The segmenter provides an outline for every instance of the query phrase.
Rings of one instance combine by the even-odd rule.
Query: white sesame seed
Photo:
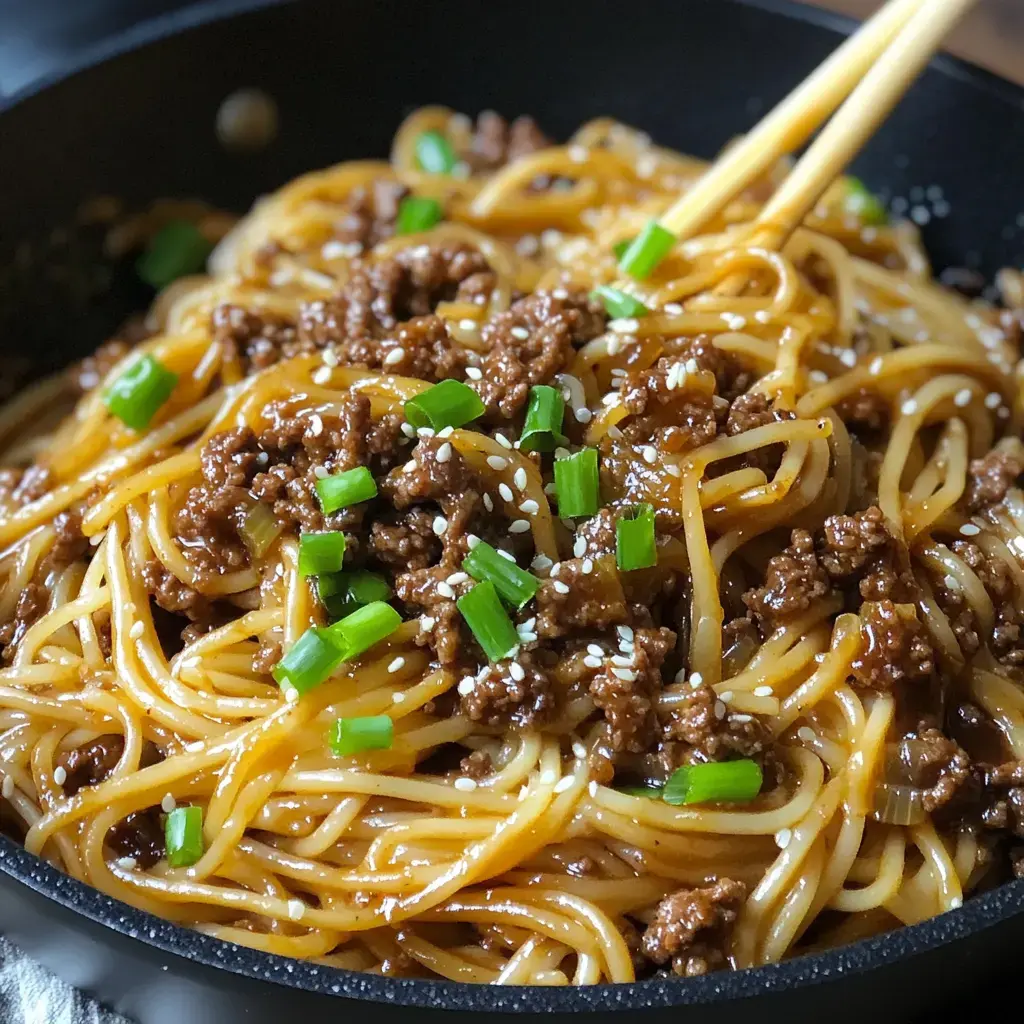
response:
[[[754,313],[754,319],[761,324],[766,324],[771,321],[772,315],[769,310],[759,310]]]
[[[541,784],[552,785],[557,781],[558,775],[556,771],[552,769],[546,769],[540,774],[540,778],[539,780]]]
[[[631,627],[624,625],[618,625],[616,629],[617,634],[621,639],[633,641],[634,637],[634,632]]]
[[[730,719],[738,723],[747,723],[752,721],[752,716],[748,714],[736,713],[730,716]]]
[[[177,807],[175,797],[170,792],[164,795],[161,801],[161,808],[164,813],[169,814]]]
[[[725,717],[726,711],[726,705],[721,701],[716,701],[714,705],[714,715],[717,720],[721,720]]]
[[[681,469],[676,465],[672,463],[665,463],[664,468],[665,472],[674,477],[681,477],[682,473]]]
[[[596,797],[598,790],[598,784],[596,780],[591,780],[588,785],[588,792],[591,797]]]
[[[639,328],[639,324],[638,320],[631,318],[623,318],[610,321],[608,326],[614,332],[620,334],[630,334],[634,332]]]
[[[400,691],[396,691],[392,696],[392,701],[395,703],[402,703],[406,698],[405,692]]]
[[[421,427],[416,430],[417,436],[421,438],[430,438],[434,437],[435,433],[433,429],[428,427]]]
[[[136,640],[142,637],[144,630],[144,623],[140,620],[135,621],[129,629],[129,637]]]
[[[13,795],[15,789],[13,778],[9,775],[5,775],[2,784],[0,784],[0,795],[9,800]]]
[[[405,658],[402,656],[398,656],[389,663],[388,668],[388,673],[397,673],[405,664]]]
[[[663,312],[670,315],[681,315],[684,311],[683,306],[677,303],[666,303],[663,308]]]
[[[1002,398],[1000,394],[995,392],[992,392],[987,395],[984,401],[986,408],[991,410],[996,408],[1002,403]]]
[[[514,521],[509,525],[508,530],[509,534],[518,534],[528,532],[531,528],[528,520],[519,519]]]
[[[587,755],[587,748],[580,740],[573,741],[571,749],[575,757],[579,759],[584,759]]]
[[[575,557],[583,557],[587,550],[587,539],[583,536],[577,536],[574,543],[573,552]]]
[[[434,628],[436,621],[434,617],[430,616],[420,616],[420,627],[422,631],[429,631]]]
[[[495,455],[487,456],[487,463],[490,468],[496,471],[502,471],[507,468],[508,460],[503,457]]]
[[[485,509],[489,512],[493,511],[493,500],[489,493],[483,493],[482,499]]]
[[[815,742],[818,738],[814,730],[807,726],[802,726],[796,731],[797,738],[804,742],[811,743]]]
[[[474,331],[479,328],[479,324],[475,321],[471,319],[466,318],[459,320],[458,327],[464,331]]]
[[[525,327],[518,326],[511,328],[510,333],[513,337],[519,340],[527,340],[529,337],[529,332]]]
[[[54,769],[53,776],[53,781],[58,786],[63,786],[67,779],[66,769],[62,766],[58,766]]]
[[[322,417],[317,414],[313,414],[310,418],[309,434],[313,437],[319,436],[323,433],[324,427]]]
[[[444,442],[438,449],[436,455],[436,461],[439,463],[445,463],[449,461],[452,454],[452,445],[448,442]]]
[[[339,365],[339,362],[337,352],[332,348],[329,347],[322,350],[321,357],[324,364],[330,367],[335,367]]]
[[[326,479],[330,475],[328,469],[324,466],[315,466],[313,471],[314,475],[317,479]]]
[[[134,870],[137,866],[137,859],[130,857],[122,857],[115,860],[116,866],[124,870]]]
[[[557,580],[553,583],[553,587],[556,592],[564,595],[570,593],[570,587],[562,581]]]
[[[204,749],[204,745],[203,741],[193,741],[193,742],[186,744],[183,749],[187,752],[192,753],[196,753],[201,751]],[[297,692],[292,688],[293,692]]]
[[[513,554],[504,549],[498,548],[496,551],[498,555],[515,564],[515,558]]]
[[[270,458],[268,452],[259,452],[256,457],[256,463],[262,467],[269,465]]]
[[[411,473],[417,469],[417,464],[415,460],[411,460],[403,465],[402,470],[403,473]]]
[[[507,437],[501,432],[497,432],[494,438],[501,446],[512,451],[513,446]]]
[[[300,696],[299,692],[293,685],[283,685],[282,687],[286,701],[290,703],[294,703],[298,701]]]
[[[959,589],[959,583],[955,576],[948,574],[943,577],[943,582],[946,588],[951,590],[955,590]]]
[[[642,454],[645,462],[653,465],[657,459],[657,450],[652,446],[649,445],[644,447]]]
[[[554,790],[555,793],[561,793],[571,788],[575,780],[573,776],[565,776],[555,785]]]
[[[480,538],[474,534],[468,534],[466,538],[469,550],[474,550],[481,542]]]
[[[525,680],[525,671],[519,663],[515,662],[511,662],[509,666],[509,674],[512,679],[517,682]]]
[[[467,573],[462,571],[458,571],[451,574],[447,577],[445,582],[450,585],[457,585],[468,581],[469,577]]]
[[[583,574],[588,575],[593,571],[594,566],[593,561],[589,558],[585,558],[581,565],[581,570]]]
[[[483,374],[480,368],[471,366],[466,368],[466,377],[471,380],[478,381],[482,379]]]
[[[537,571],[542,571],[546,569],[550,569],[554,563],[549,557],[543,554],[537,554],[531,562],[531,568]]]
[[[621,350],[621,340],[617,337],[613,336],[607,340],[607,348],[608,354],[614,356]]]
[[[977,536],[980,532],[980,528],[976,525],[972,523],[965,523],[960,528],[959,532],[964,536]]]
[[[617,406],[620,401],[620,395],[616,392],[612,392],[603,396],[601,400],[602,403],[605,407],[610,408]]]
[[[775,834],[774,839],[777,846],[781,849],[785,849],[789,844],[792,838],[792,829],[788,828],[783,828]]]
[[[636,673],[632,670],[624,668],[616,667],[611,670],[613,675],[624,681],[635,681],[636,677]]]
[[[437,584],[437,593],[448,599],[455,599],[455,593],[451,586],[443,581]]]
[[[730,690],[720,692],[719,696],[721,700],[727,703],[731,701],[734,697],[734,692]]]
[[[621,667],[628,667],[634,662],[634,653],[632,649],[630,649],[630,655],[627,657],[624,652],[620,654],[612,656],[611,661],[613,665]]]
[[[528,482],[528,476],[525,468],[519,467],[515,472],[513,479],[515,486],[520,490],[525,490]]]
[[[476,678],[473,676],[464,676],[457,685],[457,691],[460,695],[465,696],[473,692],[476,684]]]
[[[332,374],[329,366],[320,366],[313,372],[312,377],[313,382],[319,385],[324,385],[330,382]]]
[[[550,567],[549,576],[552,578],[556,577],[560,571],[561,567],[561,563],[556,562]]]
[[[603,657],[605,652],[600,646],[594,643],[587,644],[587,652],[599,658]]]
[[[445,517],[439,515],[433,519],[432,527],[434,534],[439,537],[443,536],[447,529],[448,523]]]
[[[581,406],[581,407],[574,408],[573,412],[576,419],[579,423],[584,424],[589,423],[593,415],[589,409]]]
[[[883,359],[881,356],[877,356],[869,363],[868,370],[869,374],[873,375],[877,375],[881,372],[883,364]]]
[[[856,353],[851,349],[842,349],[837,352],[837,357],[842,364],[850,368],[855,367],[857,362]]]
[[[397,347],[388,352],[383,361],[383,365],[388,366],[394,365],[402,361],[405,357],[405,350],[401,347]]]
[[[416,434],[415,428],[407,422],[403,422],[400,429],[405,436],[409,438],[414,438]]]
[[[908,399],[901,405],[901,412],[905,415],[912,415],[918,411],[918,407],[917,402],[913,399]]]
[[[536,514],[539,510],[539,505],[534,499],[527,499],[519,505],[519,510],[531,516]]]
[[[503,500],[509,502],[513,501],[514,497],[512,490],[506,483],[500,483],[498,489],[499,493]]]
[[[966,407],[970,402],[973,394],[969,388],[965,388],[958,391],[954,397],[954,405],[959,408]]]
[[[297,921],[301,920],[304,916],[306,911],[306,906],[301,900],[293,899],[288,901],[287,906],[287,913],[290,920]]]
[[[764,685],[754,688],[752,692],[756,696],[773,696],[773,690],[771,686]]]
[[[689,678],[691,688],[697,688],[701,686],[703,682],[702,674],[698,672],[692,672]]]

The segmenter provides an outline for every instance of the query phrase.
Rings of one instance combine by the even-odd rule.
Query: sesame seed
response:
[[[320,366],[313,372],[312,377],[313,382],[319,385],[324,385],[330,382],[332,373],[331,372],[331,368],[327,366]]]
[[[592,418],[592,413],[587,407],[578,407],[573,410],[576,419],[579,423],[584,424],[588,423]]]
[[[520,490],[525,490],[528,482],[528,477],[525,468],[519,467],[515,472],[513,479],[515,486]]]
[[[876,375],[881,372],[883,364],[883,359],[881,356],[877,356],[869,363],[868,370],[869,374]]]
[[[507,468],[508,462],[503,456],[492,455],[487,457],[487,463],[490,468],[496,471],[501,471]]]
[[[434,435],[434,429],[427,427],[421,427],[416,430],[417,436],[421,438],[432,438]]]
[[[436,461],[439,463],[445,463],[450,460],[452,453],[452,445],[447,441],[438,448],[436,455]]]
[[[585,745],[579,740],[575,740],[572,744],[572,751],[575,757],[579,759],[584,759],[587,755],[587,750]]]
[[[632,318],[623,318],[610,321],[608,326],[613,332],[621,334],[629,334],[634,332],[639,328],[639,324],[637,320]]]
[[[137,862],[135,858],[129,857],[122,857],[115,860],[116,866],[124,870],[134,870],[137,866]]]
[[[457,691],[460,695],[465,696],[473,692],[476,684],[476,678],[473,676],[464,676],[457,685]]]
[[[315,414],[310,417],[310,423],[309,432],[310,436],[315,437],[319,436],[323,433],[324,427],[322,417],[317,414]]]
[[[476,790],[478,786],[477,781],[471,778],[465,777],[459,777],[454,782],[454,788],[462,792],[472,792]]]
[[[447,529],[448,523],[446,518],[439,515],[433,519],[432,527],[434,534],[439,537],[443,536]]]
[[[552,785],[558,780],[558,774],[552,769],[546,769],[540,774],[540,778],[539,780],[541,784]]]
[[[477,330],[479,326],[477,322],[471,319],[466,318],[459,320],[458,327],[464,331],[473,331]]]
[[[420,626],[422,631],[429,631],[433,629],[436,621],[434,617],[430,616],[420,616]]]
[[[325,348],[321,354],[322,362],[329,367],[335,367],[339,365],[339,362],[337,352],[332,348]]]
[[[401,347],[397,347],[388,352],[383,361],[383,365],[388,366],[394,365],[402,361],[405,356],[405,350]]]
[[[587,542],[586,538],[582,536],[578,536],[574,543],[573,552],[575,557],[583,557],[587,550]]]
[[[481,369],[477,367],[467,367],[466,372],[466,377],[471,380],[478,381],[482,379],[483,374]]]
[[[591,780],[588,785],[588,792],[591,797],[596,797],[598,790],[598,784],[596,780]]]
[[[649,445],[644,447],[642,454],[645,462],[653,465],[657,459],[657,450],[652,446]]]
[[[176,801],[173,795],[167,792],[161,801],[161,808],[164,813],[170,814],[176,807]]]
[[[777,846],[781,849],[785,849],[789,844],[792,838],[792,829],[788,828],[784,828],[775,834],[774,839]]]
[[[986,408],[991,410],[996,408],[1001,404],[1002,398],[1000,394],[995,392],[992,392],[987,395],[984,401]]]
[[[634,633],[631,627],[624,625],[618,625],[616,628],[617,634],[621,639],[633,641],[634,637]]]
[[[663,312],[670,315],[681,315],[684,311],[682,305],[675,303],[666,303],[663,308]]]
[[[451,586],[443,581],[437,584],[437,593],[446,598],[451,599],[455,599],[455,593]]]
[[[963,905],[963,899],[960,897],[955,897],[950,900],[950,907],[953,909],[960,909]]]
[[[958,581],[954,576],[948,574],[943,577],[943,582],[946,588],[952,590],[960,589]]]
[[[972,523],[965,523],[960,528],[959,532],[964,536],[977,536],[980,532],[980,528],[976,525]]]
[[[535,515],[539,510],[539,505],[534,499],[529,499],[519,504],[519,510],[529,515]]]
[[[561,793],[571,788],[575,780],[573,776],[565,776],[555,785],[554,790],[555,793]]]
[[[620,395],[616,392],[612,392],[603,396],[601,400],[602,403],[605,407],[610,408],[617,406],[620,400]]]
[[[769,310],[759,310],[754,313],[754,319],[761,324],[766,324],[771,321],[772,315]]]
[[[405,658],[402,656],[398,656],[389,663],[388,668],[388,673],[397,673],[405,664]]]
[[[771,686],[764,685],[755,688],[752,692],[754,696],[773,696],[773,690]]]
[[[483,493],[482,499],[485,509],[489,512],[493,511],[493,500],[489,493]]]
[[[621,342],[619,338],[615,337],[610,337],[607,342],[607,350],[609,355],[615,355],[621,350]]]
[[[818,738],[814,730],[806,726],[801,726],[797,731],[796,736],[802,741],[809,743],[815,742]]]
[[[392,701],[397,704],[398,703],[402,703],[406,698],[405,692],[398,691],[392,694]]]
[[[686,679],[686,675],[687,673],[685,668],[680,668],[677,672],[674,677],[674,683],[683,683]]]
[[[593,562],[590,558],[585,558],[582,563],[581,568],[582,573],[586,575],[592,573],[594,567]]]
[[[633,663],[634,659],[632,648],[630,651],[630,657],[625,656],[625,652],[617,655],[613,655],[611,659],[612,664],[621,667],[628,667]]]
[[[538,571],[542,571],[551,567],[554,563],[549,557],[543,554],[537,554],[531,562],[531,568]]]
[[[446,578],[446,582],[450,585],[455,585],[466,582],[470,579],[467,573],[462,571],[458,571],[451,574]]]
[[[500,495],[505,501],[509,502],[513,501],[514,496],[510,487],[504,483],[500,483],[498,489]]]
[[[53,776],[53,781],[58,786],[63,786],[67,779],[66,769],[62,766],[58,766],[54,769]]]
[[[474,534],[467,534],[466,539],[469,550],[475,549],[481,542],[479,537]]]
[[[969,388],[965,388],[958,391],[954,397],[954,405],[959,408],[965,407],[971,402],[972,393]]]
[[[330,475],[329,472],[325,466],[316,466],[313,471],[314,475],[317,479],[326,479]]]
[[[187,752],[192,753],[196,753],[201,751],[204,749],[204,745],[203,741],[193,741],[193,742],[186,744],[183,749]]]
[[[724,703],[720,701],[716,701],[714,705],[714,715],[717,720],[721,720],[725,717],[726,711],[726,707]]]
[[[287,913],[290,920],[297,921],[301,920],[305,914],[306,908],[305,904],[301,900],[293,899],[288,901],[287,906]]]
[[[414,438],[416,434],[415,428],[407,422],[403,422],[400,429],[405,436],[409,438]]]
[[[682,472],[678,465],[671,463],[665,463],[664,468],[665,472],[674,477],[681,477]]]
[[[527,340],[529,337],[529,332],[527,329],[520,326],[511,328],[510,333],[513,337],[519,340]]]
[[[144,632],[144,626],[143,621],[139,620],[132,624],[129,630],[129,637],[133,639],[137,639],[141,638]]]
[[[734,692],[730,690],[727,690],[720,693],[719,696],[721,700],[727,703],[731,701],[734,697]]]
[[[0,784],[0,795],[9,800],[13,795],[15,789],[13,778],[9,775],[5,775],[2,784]]]
[[[837,357],[842,364],[850,368],[856,367],[857,360],[855,352],[851,349],[843,349],[838,351]]]
[[[747,723],[753,720],[749,714],[736,713],[730,716],[730,719],[738,723]]]
[[[503,433],[497,432],[494,438],[501,446],[512,451],[513,445]]]
[[[553,587],[556,592],[564,595],[570,593],[570,587],[562,581],[555,580]]]
[[[269,465],[270,458],[268,452],[259,452],[256,457],[256,461],[258,465],[263,466]]]
[[[298,701],[300,695],[298,690],[293,685],[282,685],[282,687],[286,701],[290,703],[294,703]]]
[[[909,399],[903,403],[901,407],[901,412],[905,415],[912,415],[918,411],[918,405],[914,399]]]
[[[604,650],[598,645],[594,643],[589,643],[586,649],[587,649],[588,653],[600,658],[604,656]]]
[[[632,670],[629,669],[616,667],[611,670],[613,675],[624,681],[635,681],[636,677],[636,673]]]
[[[516,561],[514,555],[504,549],[498,548],[496,551],[498,555],[513,563]]]
[[[511,662],[509,666],[509,676],[515,681],[519,682],[525,680],[525,671],[521,665],[517,662]]]
[[[556,562],[551,566],[549,574],[550,577],[556,577],[560,571],[561,563]]]
[[[509,525],[508,530],[509,534],[518,534],[528,532],[531,528],[528,520],[519,519],[514,521]]]

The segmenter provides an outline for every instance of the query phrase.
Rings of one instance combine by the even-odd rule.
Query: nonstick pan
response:
[[[433,101],[468,111],[532,112],[554,136],[564,136],[587,117],[607,113],[643,128],[667,145],[708,156],[749,125],[833,49],[850,23],[775,0],[654,0],[628,5],[608,0],[519,0],[515,5],[463,0],[333,0],[329,3],[216,0],[132,30],[95,51],[83,63],[9,101],[0,112],[0,383],[6,388],[88,352],[145,298],[128,268],[106,262],[91,229],[72,226],[83,199],[110,194],[137,205],[157,197],[200,197],[241,213],[254,197],[310,168],[357,156],[384,156],[395,127],[410,108]],[[0,930],[60,975],[143,1024],[335,1022],[347,1011],[394,1020],[503,1012],[534,1018],[586,1013],[594,1020],[642,1011],[648,1020],[731,1023],[756,1017],[861,1021],[872,1014],[903,1021],[933,1013],[1011,967],[1024,937],[1024,881],[970,899],[963,909],[856,945],[770,967],[693,979],[574,989],[498,989],[355,974],[245,950],[168,924],[78,884],[0,835]],[[856,164],[857,174],[922,225],[937,268],[967,266],[987,274],[1024,258],[1024,91],[960,62],[941,58],[928,71]],[[243,85],[261,87],[279,104],[280,130],[271,146],[242,155],[221,148],[213,128],[223,98]]]

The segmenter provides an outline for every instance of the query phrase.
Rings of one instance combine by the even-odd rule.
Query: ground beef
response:
[[[1002,501],[1010,488],[1024,472],[1024,449],[1019,441],[1013,439],[999,445],[980,459],[973,460],[969,466],[966,491],[963,501],[968,513],[974,514]]]
[[[497,315],[484,326],[481,336],[487,350],[481,369],[482,379],[469,383],[480,396],[492,421],[509,420],[524,408],[531,386],[548,383],[558,373],[568,370],[577,348],[602,332],[606,318],[600,306],[582,294],[559,298],[550,292],[536,292],[515,302],[508,311]]]
[[[400,323],[431,314],[439,302],[459,299],[461,286],[472,278],[473,295],[480,290],[480,273],[491,273],[486,261],[478,251],[462,245],[423,245],[402,249],[389,258],[373,263],[353,262],[349,278],[335,297],[306,304],[300,312],[299,340],[315,349],[331,345],[338,351],[340,363],[368,366],[372,347],[365,346],[366,340],[387,338]]]
[[[736,397],[730,404],[724,430],[727,435],[734,436],[774,423],[795,419],[793,411],[775,408],[773,400],[760,392],[747,392]],[[769,478],[776,473],[785,453],[785,446],[781,444],[771,444],[746,453],[736,459],[725,460],[716,467],[719,472],[741,467],[760,468]]]
[[[730,678],[744,670],[760,645],[760,638],[755,624],[748,617],[742,616],[731,619],[724,624],[722,632],[722,646],[723,678]]]
[[[31,581],[19,594],[13,618],[0,626],[0,646],[3,650],[3,661],[11,662],[21,641],[28,630],[46,611],[49,600],[49,592],[44,586]]]
[[[616,553],[616,523],[622,518],[635,512],[635,506],[631,504],[625,505],[611,505],[602,507],[596,515],[586,520],[578,527],[576,536],[584,538],[587,544],[585,555],[594,558],[600,555]],[[667,535],[681,527],[681,517],[676,517],[659,509],[656,512],[655,525],[657,535]]]
[[[471,581],[453,585],[446,584],[446,579],[457,571],[458,562],[453,558],[444,558],[438,566],[403,573],[395,577],[394,586],[395,596],[404,604],[409,615],[420,614],[421,630],[416,642],[433,648],[440,663],[448,667],[477,661],[478,647],[456,606],[456,600],[471,589]]]
[[[667,342],[667,350],[676,362],[693,360],[698,369],[713,373],[716,379],[716,394],[730,403],[749,390],[757,379],[757,374],[745,369],[735,356],[716,347],[712,336],[703,334],[688,338],[678,338]]]
[[[525,727],[542,723],[550,718],[556,707],[554,688],[547,675],[528,652],[522,652],[513,660],[492,664],[476,675],[474,684],[468,693],[460,694],[460,709],[470,720],[494,727]],[[522,674],[522,679],[513,678],[512,671],[517,664],[516,675]]]
[[[958,744],[936,728],[923,728],[903,740],[898,747],[901,772],[905,773],[905,781],[910,785],[925,791],[923,806],[925,811],[930,814],[948,805],[971,779],[971,764],[968,755]]]
[[[245,373],[266,368],[285,358],[290,358],[313,349],[309,342],[299,342],[294,321],[268,311],[254,311],[232,304],[222,303],[215,308],[211,316],[211,326],[215,343],[220,345],[226,359],[239,359]]]
[[[143,566],[143,580],[148,592],[159,607],[168,612],[185,616],[192,622],[200,622],[208,619],[212,614],[211,602],[207,598],[169,572],[160,560],[152,559]]]
[[[388,521],[378,520],[372,523],[369,541],[369,552],[380,562],[395,571],[402,571],[423,569],[438,562],[442,549],[442,545],[433,528],[435,516],[422,508],[414,507]]]
[[[80,394],[85,394],[101,383],[110,371],[130,350],[130,346],[126,341],[115,338],[103,344],[92,354],[71,367],[67,372],[74,388]]]
[[[398,510],[402,510],[417,504],[432,502],[453,507],[471,498],[474,504],[479,500],[480,485],[477,477],[459,451],[449,442],[441,438],[422,438],[417,444],[409,461],[389,474],[382,486],[382,491]],[[443,448],[448,456],[443,462],[438,459],[438,454]]]
[[[927,636],[911,605],[895,605],[890,599],[876,602],[866,601],[860,608],[862,648],[851,664],[854,682],[861,687],[882,691],[891,691],[902,684],[921,682],[931,677],[935,670],[935,655]]]
[[[643,951],[648,958],[660,966],[671,962],[673,973],[684,976],[696,976],[726,967],[728,963],[728,946],[732,930],[747,894],[746,887],[741,883],[725,877],[705,888],[683,889],[661,901],[650,924],[643,935]]]
[[[593,558],[578,558],[560,562],[557,573],[541,583],[536,598],[538,636],[549,638],[565,636],[577,631],[604,631],[615,625],[628,623],[629,614],[620,578],[612,556],[603,555]],[[584,566],[589,563],[589,571],[584,573]]]
[[[360,251],[370,248],[392,236],[401,200],[409,194],[409,189],[400,182],[389,179],[377,179],[368,186],[360,186],[354,189],[346,199],[345,208],[334,228],[334,238],[345,244],[358,246]]]
[[[282,646],[280,642],[263,640],[253,658],[252,669],[256,674],[269,674],[282,657]]]
[[[998,766],[979,766],[982,790],[982,800],[981,821],[986,828],[1005,832],[1024,839],[1024,761],[1012,761]]]
[[[500,115],[492,111],[483,111],[478,116],[468,152],[463,154],[463,158],[475,171],[490,171],[552,145],[531,116],[520,116],[510,124]]]
[[[986,556],[977,545],[967,541],[958,540],[953,542],[952,549],[979,578],[992,601],[996,614],[996,622],[989,644],[992,653],[1000,662],[1008,666],[1024,666],[1024,612],[1018,610],[1015,601],[1015,583],[1010,569],[1005,561],[997,556]]]
[[[81,531],[82,519],[81,510],[73,508],[59,513],[53,521],[55,536],[54,543],[49,555],[50,565],[55,568],[65,567],[80,559],[89,549],[89,543]]]
[[[890,414],[889,400],[877,392],[862,388],[840,401],[835,409],[845,425],[853,434],[863,437],[873,437],[878,435],[887,427]]]
[[[477,750],[461,759],[459,767],[459,774],[477,781],[487,777],[493,773],[494,769],[490,754],[483,750]]]
[[[712,396],[687,389],[685,382],[679,386],[669,387],[669,376],[678,359],[662,358],[651,368],[628,373],[619,378],[619,391],[623,404],[631,415],[622,428],[625,438],[632,444],[654,444],[665,452],[680,453],[689,451],[711,442],[717,436],[724,407],[719,412]]]
[[[851,580],[865,578],[872,569],[877,571],[892,561],[895,545],[880,508],[873,506],[853,515],[834,515],[825,520],[822,537],[818,546],[821,565],[833,581],[840,584]],[[868,587],[874,591],[879,585],[876,581]]]
[[[117,856],[133,858],[142,869],[148,869],[157,863],[164,855],[165,839],[159,816],[159,808],[155,807],[130,814],[112,827],[106,837],[106,843]]]
[[[106,780],[116,767],[124,751],[124,737],[118,734],[103,735],[80,747],[60,754],[56,759],[57,765],[66,771],[66,779],[62,789],[67,796],[74,796],[82,787],[96,785]]]
[[[11,468],[0,470],[0,505],[19,507],[30,503],[40,498],[48,492],[54,484],[52,472],[46,467],[35,464],[22,470]]]
[[[777,627],[808,611],[812,606],[830,593],[831,585],[828,575],[817,559],[812,535],[805,530],[797,529],[792,532],[791,544],[780,554],[772,557],[768,563],[763,586],[748,591],[742,598],[766,636]]]

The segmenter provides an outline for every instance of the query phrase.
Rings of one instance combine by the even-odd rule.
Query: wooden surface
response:
[[[1024,0],[979,0],[978,5],[968,14],[950,37],[948,47],[954,53],[1007,77],[1024,83]],[[881,5],[880,0],[814,0],[818,5],[863,19]]]

